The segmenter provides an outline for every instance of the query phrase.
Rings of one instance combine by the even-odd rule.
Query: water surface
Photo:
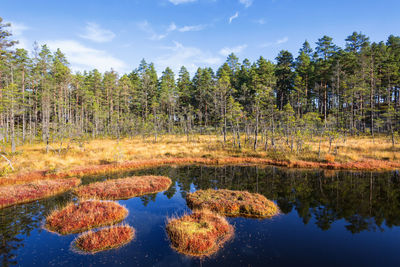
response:
[[[55,209],[76,198],[69,193],[64,194],[45,200],[0,210],[0,266],[53,266],[57,265],[74,266],[222,266],[400,266],[398,247],[400,243],[400,176],[398,172],[373,173],[369,172],[331,172],[318,170],[304,171],[272,167],[263,168],[238,166],[216,167],[193,166],[175,167],[169,166],[109,175],[102,175],[83,178],[83,183],[135,175],[153,174],[170,176],[174,184],[165,192],[119,201],[129,209],[129,215],[124,222],[136,228],[136,236],[133,242],[121,248],[92,255],[80,255],[71,250],[70,246],[76,235],[61,236],[48,232],[42,228],[45,216]],[[227,218],[229,222],[235,226],[235,235],[233,240],[229,242],[216,254],[210,258],[200,260],[177,253],[170,246],[165,231],[166,218],[190,212],[186,205],[185,196],[188,192],[208,188],[223,188],[237,190],[246,190],[259,193],[276,202],[282,210],[282,214],[272,219]]]

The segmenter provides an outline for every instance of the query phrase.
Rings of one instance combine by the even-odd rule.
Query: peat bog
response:
[[[157,265],[170,266],[217,266],[224,265],[239,266],[248,265],[257,266],[262,265],[279,266],[308,265],[331,266],[335,265],[396,266],[400,264],[396,245],[400,237],[400,176],[398,172],[328,172],[321,170],[293,170],[275,167],[258,167],[228,166],[222,167],[188,166],[177,167],[165,166],[143,170],[82,177],[82,185],[138,175],[151,175],[171,177],[171,186],[165,191],[117,201],[130,212],[122,222],[122,226],[133,227],[135,231],[120,231],[117,249],[100,251],[110,247],[105,236],[115,236],[113,231],[106,232],[107,227],[93,230],[92,236],[84,236],[95,241],[85,250],[91,253],[76,253],[75,249],[79,234],[60,236],[43,229],[47,218],[52,211],[65,207],[71,202],[78,203],[77,196],[69,192],[38,201],[9,207],[0,210],[0,260],[4,266],[18,265],[23,266],[44,266],[62,264],[69,266],[94,265],[149,266]],[[234,228],[234,234],[216,253],[204,258],[188,256],[178,252],[170,241],[167,232],[168,218],[180,218],[193,213],[186,204],[187,195],[198,190],[206,190],[212,188],[246,191],[259,194],[273,201],[280,208],[280,214],[271,218],[261,219],[238,217],[227,217],[226,221]],[[209,231],[205,224],[199,224],[205,230]]]

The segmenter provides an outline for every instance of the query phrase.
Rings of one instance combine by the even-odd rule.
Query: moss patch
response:
[[[166,227],[166,230],[171,242],[172,247],[181,253],[193,256],[208,256],[218,251],[219,248],[228,240],[233,236],[234,229],[226,220],[226,219],[218,215],[207,210],[203,210],[201,211],[195,211],[190,215],[186,215],[180,218],[174,219],[170,219]]]
[[[192,209],[201,209],[205,208],[218,213],[229,216],[238,216],[262,218],[267,218],[279,214],[279,209],[275,203],[269,200],[260,194],[250,193],[246,191],[235,191],[223,189],[217,190],[210,189],[206,190],[199,190],[193,193],[188,194],[186,198],[188,206]]]
[[[108,199],[112,200],[121,199],[127,199],[138,196],[154,193],[160,192],[168,189],[172,182],[168,177],[160,176],[136,176],[132,177],[119,179],[108,180],[103,182],[98,182],[76,188],[74,192],[80,197],[86,199],[90,199],[94,198],[99,199]]]
[[[122,226],[114,226],[106,228],[101,229],[95,232],[91,231],[78,236],[74,242],[75,247],[80,250],[87,253],[94,253],[106,250],[117,248],[127,244],[134,238],[135,232],[134,228],[124,225]]]
[[[49,180],[33,182],[26,184],[13,185],[0,187],[0,208],[4,208],[10,206],[29,202],[45,198],[59,194],[67,191],[80,184],[82,180],[75,178],[71,178],[69,179],[65,179]]]
[[[79,233],[91,229],[116,223],[122,221],[128,214],[128,210],[124,207],[115,202],[95,201],[84,201],[77,204],[71,203],[61,210],[56,210],[47,217],[45,228],[52,231],[63,234]]]

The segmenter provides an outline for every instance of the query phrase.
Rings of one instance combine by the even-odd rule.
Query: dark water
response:
[[[78,255],[69,248],[76,235],[62,236],[50,233],[42,229],[45,216],[52,210],[76,199],[69,193],[46,200],[0,210],[0,261],[2,266],[16,265],[21,266],[95,266],[99,265],[116,266],[273,266],[400,266],[400,176],[399,172],[374,173],[366,172],[362,173],[289,170],[272,167],[267,168],[230,166],[226,167],[209,167],[190,166],[186,167],[164,167],[114,175],[83,178],[83,182],[88,183],[98,180],[121,177],[134,174],[157,174],[169,176],[174,182],[168,191],[119,202],[127,207],[131,213],[125,221],[136,229],[136,238],[128,245],[119,249],[91,255]],[[168,239],[164,230],[167,217],[182,214],[189,211],[184,200],[187,192],[206,188],[224,188],[257,192],[277,202],[283,214],[275,218],[262,220],[239,218],[227,218],[235,227],[235,237],[214,256],[201,260],[181,255],[170,248]]]

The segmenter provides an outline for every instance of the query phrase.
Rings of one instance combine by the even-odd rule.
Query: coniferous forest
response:
[[[3,145],[11,145],[12,151],[20,144],[42,141],[47,144],[67,138],[85,138],[137,136],[152,136],[156,142],[157,137],[164,134],[215,134],[222,137],[225,143],[229,135],[235,146],[241,147],[241,137],[246,136],[249,146],[256,147],[274,148],[276,138],[284,136],[293,151],[294,143],[300,151],[302,144],[310,135],[323,135],[333,139],[338,135],[387,135],[394,144],[400,131],[400,37],[391,35],[379,42],[371,42],[367,36],[360,32],[353,32],[346,38],[344,47],[338,47],[330,36],[322,36],[319,40],[305,41],[296,55],[283,49],[272,61],[261,57],[254,62],[239,58],[233,53],[228,56],[225,63],[216,70],[200,67],[192,77],[183,65],[178,74],[167,67],[159,77],[153,64],[142,60],[137,68],[126,74],[111,70],[101,74],[97,69],[74,74],[69,67],[68,58],[59,50],[52,52],[47,45],[40,46],[36,44],[31,52],[14,47],[18,40],[14,39],[9,29],[10,25],[0,20],[0,135]]]

